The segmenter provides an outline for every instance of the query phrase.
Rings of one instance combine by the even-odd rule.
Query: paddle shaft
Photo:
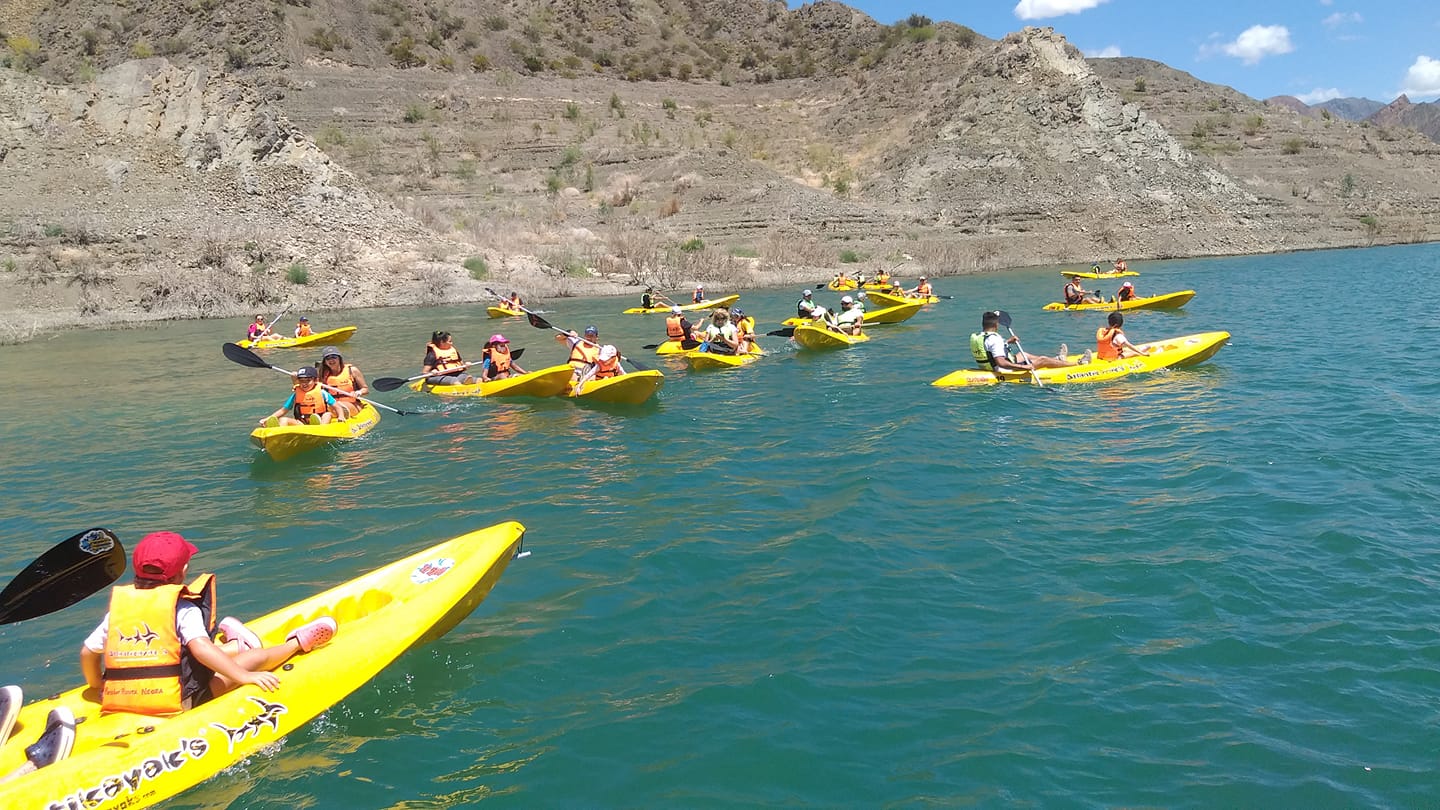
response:
[[[223,354],[233,362],[255,368],[267,368],[293,377],[294,373],[269,363],[252,351],[233,343],[226,343],[222,348]],[[379,408],[393,412],[401,416],[412,415],[421,412],[404,411],[357,395],[353,393],[334,388],[323,383],[318,383],[324,388],[331,390],[367,403]]]
[[[529,316],[528,321],[535,328],[549,329],[566,336],[572,336],[572,331],[559,328],[551,324],[538,314],[521,306],[521,310]],[[620,360],[631,363],[637,370],[648,371],[654,369],[621,354],[617,356]],[[573,338],[599,348],[600,344],[579,335],[573,335]],[[486,287],[487,292],[498,297],[494,290]]]
[[[442,376],[466,369],[476,365],[482,365],[484,361],[465,362],[459,367],[417,375],[409,378],[382,377],[374,381],[374,387],[381,391],[391,391],[411,382],[437,376]],[[521,348],[511,352],[512,359],[517,359],[524,353],[525,349]]]

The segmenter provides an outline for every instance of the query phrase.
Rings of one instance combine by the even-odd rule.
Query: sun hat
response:
[[[1128,281],[1127,281],[1122,284],[1122,287],[1129,288],[1133,288],[1133,283]]]
[[[174,532],[162,531],[146,535],[137,545],[133,554],[133,565],[137,579],[166,582],[181,574],[192,556],[198,549],[179,534]]]
[[[332,346],[327,346],[322,349],[322,359],[327,359],[330,357],[343,357],[336,347]]]
[[[499,343],[509,343],[508,339],[501,334],[498,333],[491,336],[488,342],[492,344]]]
[[[310,366],[302,366],[295,371],[295,376],[300,379],[317,379],[318,375],[316,369]]]
[[[618,355],[618,351],[615,346],[607,344],[607,345],[601,347],[598,353],[598,358],[601,360],[609,360],[614,358]]]

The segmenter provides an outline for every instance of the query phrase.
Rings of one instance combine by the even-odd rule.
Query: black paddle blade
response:
[[[1007,311],[997,311],[998,321],[1001,326],[1008,329],[1012,326],[1013,320]]]
[[[523,348],[519,348],[511,351],[511,356],[512,360],[517,359],[521,357],[526,350]]]
[[[228,342],[222,345],[222,352],[226,358],[241,365],[254,368],[271,368],[270,364],[254,352],[237,344]]]
[[[652,367],[645,365],[630,358],[622,355],[620,359],[630,363],[635,369],[642,371],[648,371],[653,370]]]
[[[659,348],[660,344],[648,344],[642,346],[642,349],[649,350],[653,350]]]
[[[385,392],[394,390],[404,385],[409,381],[405,379],[392,377],[384,377],[373,381],[372,386],[379,391]]]
[[[774,330],[767,332],[767,336],[792,337],[794,333],[794,327],[785,327],[780,329]]]
[[[689,339],[683,339],[680,344],[681,348],[687,350],[693,349],[701,345],[701,341]]]
[[[22,571],[0,594],[0,624],[6,624],[46,615],[74,604],[115,582],[126,568],[125,551],[117,537],[105,528],[93,528],[70,537],[43,554]]]
[[[533,313],[527,313],[527,319],[531,326],[541,329],[553,329],[554,327],[547,321],[543,318]]]

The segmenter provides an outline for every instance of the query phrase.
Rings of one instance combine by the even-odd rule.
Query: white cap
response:
[[[1131,282],[1127,281],[1122,284],[1122,287],[1126,287],[1133,288],[1133,283]]]
[[[827,313],[827,309],[822,306],[817,306],[812,310],[812,314],[817,317],[821,316]]]
[[[678,306],[672,306],[671,310],[670,310],[672,314],[680,314],[684,311]]]
[[[841,297],[841,303],[853,303],[853,298],[848,295]]]
[[[607,344],[601,347],[598,353],[598,358],[601,360],[609,360],[617,357],[618,351],[615,346]]]
[[[813,295],[813,291],[809,289],[805,289],[802,294],[805,296],[809,296]]]
[[[697,284],[696,287],[698,289],[704,289],[704,285],[702,284]]]

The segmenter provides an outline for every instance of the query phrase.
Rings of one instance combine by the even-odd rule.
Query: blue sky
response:
[[[1363,97],[1387,103],[1403,92],[1416,102],[1440,98],[1440,2],[1411,0],[1085,0],[848,0],[846,4],[887,25],[915,13],[962,24],[994,39],[1028,25],[1053,27],[1089,56],[1137,56],[1159,61],[1209,82],[1227,85],[1257,99],[1290,94],[1312,104],[1334,97]]]

